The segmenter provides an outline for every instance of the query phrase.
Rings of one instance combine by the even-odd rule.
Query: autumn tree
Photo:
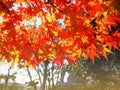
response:
[[[112,48],[119,49],[120,45],[120,20],[119,16],[120,16],[118,4],[119,4],[119,0],[1,0],[0,3],[0,19],[1,17],[0,26],[0,55],[3,62],[6,58],[8,60],[7,61],[12,63],[12,67],[16,63],[23,61],[25,66],[33,66],[34,68],[41,62],[43,62],[47,60],[50,61],[52,57],[52,62],[57,64],[57,67],[61,66],[59,65],[64,65],[63,61],[66,60],[70,63],[74,63],[75,60],[79,60],[81,56],[87,59],[87,58],[91,58],[91,59],[94,64],[94,59],[95,57],[100,58],[100,55],[103,55],[106,59],[107,61],[107,53],[113,53],[111,50]]]

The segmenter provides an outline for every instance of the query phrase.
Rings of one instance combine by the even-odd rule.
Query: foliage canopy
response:
[[[112,53],[111,48],[119,49],[120,43],[120,16],[118,4],[120,3],[119,0],[1,0],[0,3],[0,19],[1,17],[0,26],[0,53],[3,62],[6,59],[12,63],[12,64],[17,63],[24,62],[25,65],[31,65],[34,67],[42,61],[51,60],[57,64],[58,66],[60,65],[64,65],[63,60],[67,60],[69,62],[75,62],[73,61],[78,60],[81,56],[87,59],[87,58],[91,58],[91,59],[94,64],[94,57],[100,58],[100,55],[103,55],[107,60],[107,53]]]

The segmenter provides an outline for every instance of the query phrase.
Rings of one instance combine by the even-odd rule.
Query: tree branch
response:
[[[55,8],[61,13],[65,14],[66,15],[64,11],[59,9],[59,8],[52,3],[51,0],[48,0],[48,2],[51,6]]]
[[[8,13],[10,13],[9,9],[0,1],[0,5],[1,5],[3,10],[4,10]]]

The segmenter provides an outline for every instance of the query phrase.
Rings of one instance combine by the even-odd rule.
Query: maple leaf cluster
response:
[[[93,63],[95,57],[100,58],[100,55],[103,55],[107,60],[107,53],[112,53],[111,48],[119,49],[120,43],[120,17],[119,8],[113,7],[116,5],[112,5],[113,1],[114,0],[1,0],[0,3],[0,19],[1,17],[0,26],[0,54],[2,58],[3,62],[6,59],[11,62],[12,62],[13,66],[16,63],[24,62],[25,65],[31,65],[34,67],[42,61],[44,61],[48,60],[54,62],[59,66],[60,64],[64,65],[63,61],[66,60],[70,63],[71,61],[72,63],[76,60],[80,60],[78,59],[82,56],[86,59],[90,57]]]

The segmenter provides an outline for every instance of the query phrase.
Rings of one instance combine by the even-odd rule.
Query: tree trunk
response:
[[[45,90],[47,78],[48,74],[47,74],[49,62],[48,59],[44,62],[45,69],[44,70],[44,76],[43,83],[42,90]]]
[[[10,76],[10,71],[11,67],[9,67],[7,77],[6,75],[5,82],[5,90],[8,90],[8,83]]]
[[[27,65],[27,70],[30,80],[31,81],[32,81],[32,77],[29,70],[28,66]]]
[[[45,65],[44,73],[44,77],[43,82],[42,90],[45,90],[47,77],[47,65]]]
[[[37,72],[39,78],[40,84],[41,87],[42,85],[42,81],[40,75],[41,70],[39,69],[35,71]],[[39,65],[37,65],[37,68],[39,68]]]
[[[29,70],[28,65],[27,68],[28,74],[30,79],[29,86],[33,86],[34,90],[38,90],[37,89],[36,83],[32,80],[32,77]]]

